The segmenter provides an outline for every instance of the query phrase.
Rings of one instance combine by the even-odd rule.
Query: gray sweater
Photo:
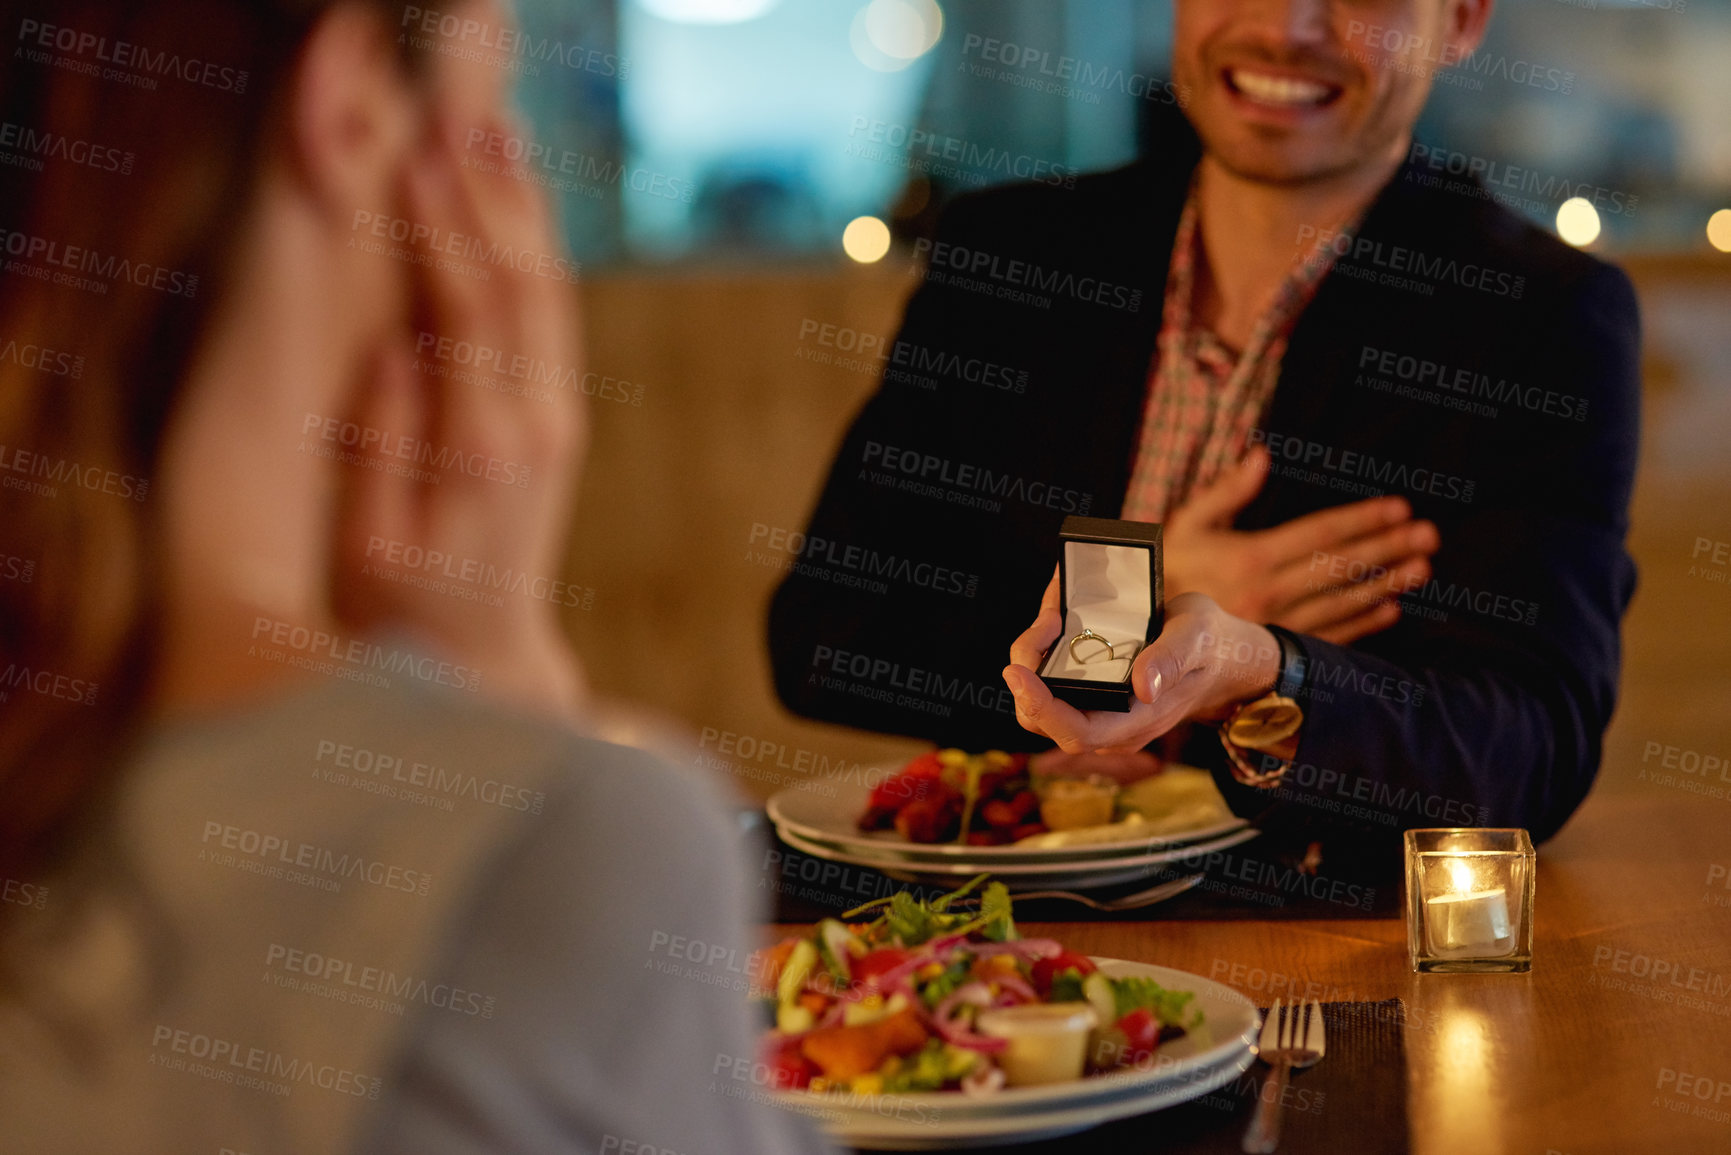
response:
[[[243,713],[162,728],[138,755],[108,816],[93,823],[76,861],[47,883],[39,906],[12,912],[5,947],[13,977],[0,1000],[0,1152],[272,1154],[589,1152],[637,1155],[827,1151],[807,1122],[765,1106],[762,1081],[750,1077],[756,1031],[745,995],[757,911],[723,796],[713,784],[643,754],[505,713],[459,692],[334,683]]]

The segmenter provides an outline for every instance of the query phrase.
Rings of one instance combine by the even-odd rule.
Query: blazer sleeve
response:
[[[1436,600],[1468,599],[1445,629],[1427,629],[1417,620],[1348,648],[1307,636],[1306,720],[1294,766],[1278,793],[1310,794],[1306,805],[1411,825],[1525,826],[1538,841],[1554,835],[1584,798],[1598,770],[1603,734],[1615,705],[1620,663],[1620,620],[1634,591],[1635,568],[1624,547],[1639,435],[1639,319],[1632,287],[1619,269],[1597,263],[1538,346],[1553,377],[1535,384],[1589,401],[1589,419],[1579,424],[1534,419],[1529,425],[1523,499],[1450,520],[1435,562]]]

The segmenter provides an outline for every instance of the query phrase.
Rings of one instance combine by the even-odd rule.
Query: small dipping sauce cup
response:
[[[1088,1038],[1097,1024],[1097,1014],[1088,1003],[1068,1002],[1048,1004],[1030,1004],[983,1010],[976,1019],[976,1029],[982,1034],[1008,1040],[1008,1046],[996,1056],[1008,1086],[1026,1086],[1071,1081],[1082,1078]]]

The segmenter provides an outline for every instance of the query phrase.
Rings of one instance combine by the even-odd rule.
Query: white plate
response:
[[[922,863],[961,858],[973,863],[989,862],[1016,863],[1083,861],[1138,855],[1213,838],[1245,827],[1247,820],[1235,817],[1196,828],[1134,837],[1112,842],[1045,848],[1006,845],[983,847],[946,843],[928,844],[911,842],[893,831],[861,832],[856,823],[868,804],[872,788],[860,782],[841,787],[829,798],[808,790],[785,789],[772,796],[766,804],[767,813],[779,829],[791,830],[805,839],[848,848],[881,859],[892,855],[905,861]]]
[[[1119,1118],[1157,1110],[1197,1098],[1233,1080],[1252,1064],[1258,1017],[1255,1007],[1240,993],[1204,977],[1170,968],[1122,960],[1096,959],[1102,971],[1113,977],[1146,976],[1168,988],[1192,991],[1205,1016],[1204,1028],[1158,1049],[1156,1063],[1147,1069],[1123,1071],[1056,1085],[1008,1089],[988,1097],[969,1097],[956,1092],[928,1092],[883,1096],[868,1101],[860,1096],[778,1092],[773,1096],[784,1106],[817,1116],[829,1136],[846,1145],[900,1149],[925,1149],[1022,1141],[1086,1129]]]
[[[876,869],[896,879],[947,884],[986,872],[1014,889],[1104,887],[1148,877],[1164,865],[1201,856],[1248,841],[1262,832],[1248,827],[1215,840],[1137,856],[1125,856],[1104,860],[1002,864],[967,860],[925,864],[897,861],[805,839],[788,828],[778,827],[776,832],[788,846],[818,858]]]

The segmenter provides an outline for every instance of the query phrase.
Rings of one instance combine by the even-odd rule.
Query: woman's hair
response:
[[[50,869],[112,781],[141,718],[152,667],[159,597],[153,526],[160,514],[150,492],[168,419],[224,283],[236,233],[252,195],[262,149],[302,46],[320,14],[343,0],[0,0],[0,31],[10,55],[0,81],[0,880],[28,882]],[[392,20],[401,7],[386,0],[348,0]]]

